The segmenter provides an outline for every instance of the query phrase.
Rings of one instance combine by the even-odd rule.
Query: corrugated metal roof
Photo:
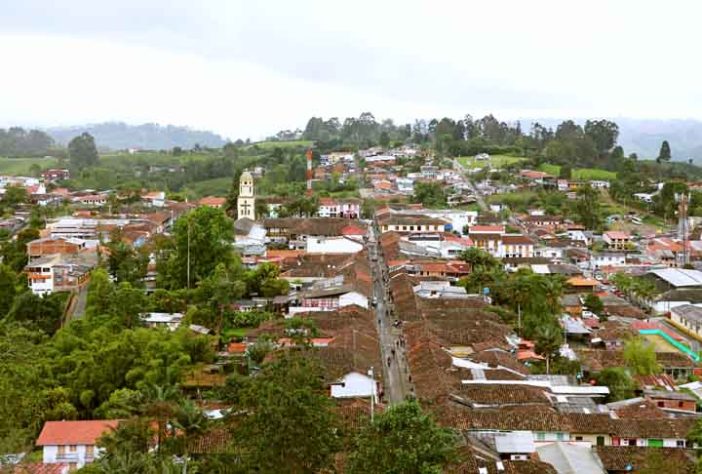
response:
[[[586,446],[569,443],[554,443],[539,447],[538,446],[537,451],[540,459],[554,466],[559,474],[584,474],[582,473],[594,474],[605,473],[602,463],[592,449]]]
[[[679,287],[702,286],[702,272],[697,270],[674,268],[667,268],[663,269],[653,270],[649,273],[651,273],[666,281],[672,286]]]

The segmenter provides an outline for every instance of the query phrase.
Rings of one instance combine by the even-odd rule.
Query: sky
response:
[[[356,116],[365,111],[403,123],[417,118],[477,116],[493,112],[499,119],[609,117],[702,119],[702,88],[698,87],[702,64],[697,58],[701,34],[698,25],[702,2],[690,1],[606,0],[580,1],[469,0],[297,1],[182,0],[0,0],[0,125],[51,126],[117,121],[182,125],[214,131],[230,138],[261,138],[282,129],[303,128],[309,117]]]

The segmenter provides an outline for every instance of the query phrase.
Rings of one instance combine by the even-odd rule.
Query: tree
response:
[[[625,342],[623,353],[624,359],[628,368],[636,375],[653,375],[659,373],[661,369],[657,361],[654,347],[646,342],[642,337],[638,336],[632,338]]]
[[[318,472],[331,465],[334,453],[341,447],[338,435],[338,422],[335,415],[331,410],[331,403],[322,380],[322,370],[315,358],[305,356],[304,351],[288,350],[277,356],[275,360],[265,364],[259,374],[241,389],[241,405],[246,411],[234,433],[245,472],[279,472],[282,465],[288,473],[309,473]]]
[[[586,184],[578,188],[577,193],[577,199],[575,203],[575,211],[580,222],[588,229],[597,229],[600,225],[600,195],[599,191],[588,184]]]
[[[0,320],[5,315],[6,315],[12,306],[16,294],[17,276],[13,270],[6,265],[0,263]]]
[[[390,143],[390,139],[389,135],[387,131],[382,131],[380,134],[379,141],[379,145],[382,147],[387,149]]]
[[[6,317],[8,321],[24,322],[32,324],[37,328],[49,335],[53,334],[58,330],[61,325],[63,313],[63,296],[59,293],[42,296],[37,295],[29,291],[24,291],[14,299],[13,304]]]
[[[669,162],[671,159],[671,149],[669,144],[667,140],[664,140],[661,145],[659,153],[656,159],[657,163],[665,162]]]
[[[431,417],[424,413],[417,401],[408,401],[390,408],[385,412],[377,416],[374,421],[360,432],[354,444],[354,449],[349,458],[349,466],[347,470],[348,474],[358,474],[363,473],[418,474],[441,473],[449,461],[453,458],[457,443],[456,438],[450,430],[439,427]]]
[[[200,207],[190,212],[176,221],[174,227],[172,240],[168,241],[158,257],[157,262],[160,282],[167,288],[174,289],[192,287],[213,273],[217,265],[221,263],[229,268],[239,271],[238,261],[235,257],[231,243],[233,239],[233,223],[222,210],[208,207]]]
[[[598,385],[603,385],[608,387],[610,391],[608,398],[608,402],[612,402],[627,399],[633,397],[636,388],[636,384],[625,369],[620,367],[613,368],[605,368],[594,377]]]
[[[604,305],[601,299],[595,294],[590,293],[585,297],[584,302],[585,306],[592,312],[598,314],[602,313],[604,309]]]
[[[15,207],[28,201],[28,194],[25,188],[20,186],[9,186],[5,189],[5,193],[2,198],[2,204],[11,207]]]
[[[418,182],[414,186],[414,192],[413,201],[421,204],[426,207],[439,207],[445,205],[446,201],[446,197],[442,184],[435,182],[428,183]]]
[[[559,174],[559,178],[564,179],[570,180],[572,177],[572,168],[569,164],[565,164],[560,167]]]
[[[544,356],[546,360],[546,373],[550,374],[550,360],[563,343],[563,336],[561,328],[555,320],[552,320],[552,323],[539,326],[536,330],[535,335],[535,349],[537,353]]]
[[[89,133],[85,132],[78,136],[73,138],[68,145],[68,153],[71,166],[77,170],[96,165],[98,162],[98,151],[93,137]]]
[[[123,241],[123,231],[119,228],[115,228],[110,235],[110,241],[107,245],[109,252],[107,262],[110,275],[119,283],[124,282],[128,282],[134,285],[142,284],[142,280],[146,276],[149,257],[147,253],[139,253],[131,246]]]
[[[608,152],[615,146],[619,133],[619,129],[616,123],[606,120],[587,120],[584,127],[584,132],[594,143],[598,153],[601,157]]]
[[[487,252],[477,247],[470,247],[459,254],[459,258],[470,265],[472,271],[479,270],[492,270],[501,268],[501,264],[498,259],[497,259]]]

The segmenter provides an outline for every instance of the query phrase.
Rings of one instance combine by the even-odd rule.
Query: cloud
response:
[[[316,0],[293,2],[208,1],[53,1],[27,0],[6,5],[0,18],[0,51],[9,72],[0,76],[1,123],[63,124],[110,119],[175,123],[210,128],[233,137],[256,136],[301,125],[310,115],[356,116],[365,110],[404,121],[417,117],[493,113],[505,118],[567,116],[699,117],[702,99],[695,81],[702,69],[694,60],[698,17],[702,6],[690,1],[667,6],[659,2],[594,0],[590,2],[518,1],[472,2],[441,0],[430,3],[416,0],[342,3]]]

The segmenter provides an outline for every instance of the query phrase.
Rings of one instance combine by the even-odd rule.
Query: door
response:
[[[648,447],[663,447],[663,440],[661,439],[649,439],[648,442]]]
[[[604,446],[605,444],[605,440],[604,436],[597,436],[596,441],[597,446]]]

